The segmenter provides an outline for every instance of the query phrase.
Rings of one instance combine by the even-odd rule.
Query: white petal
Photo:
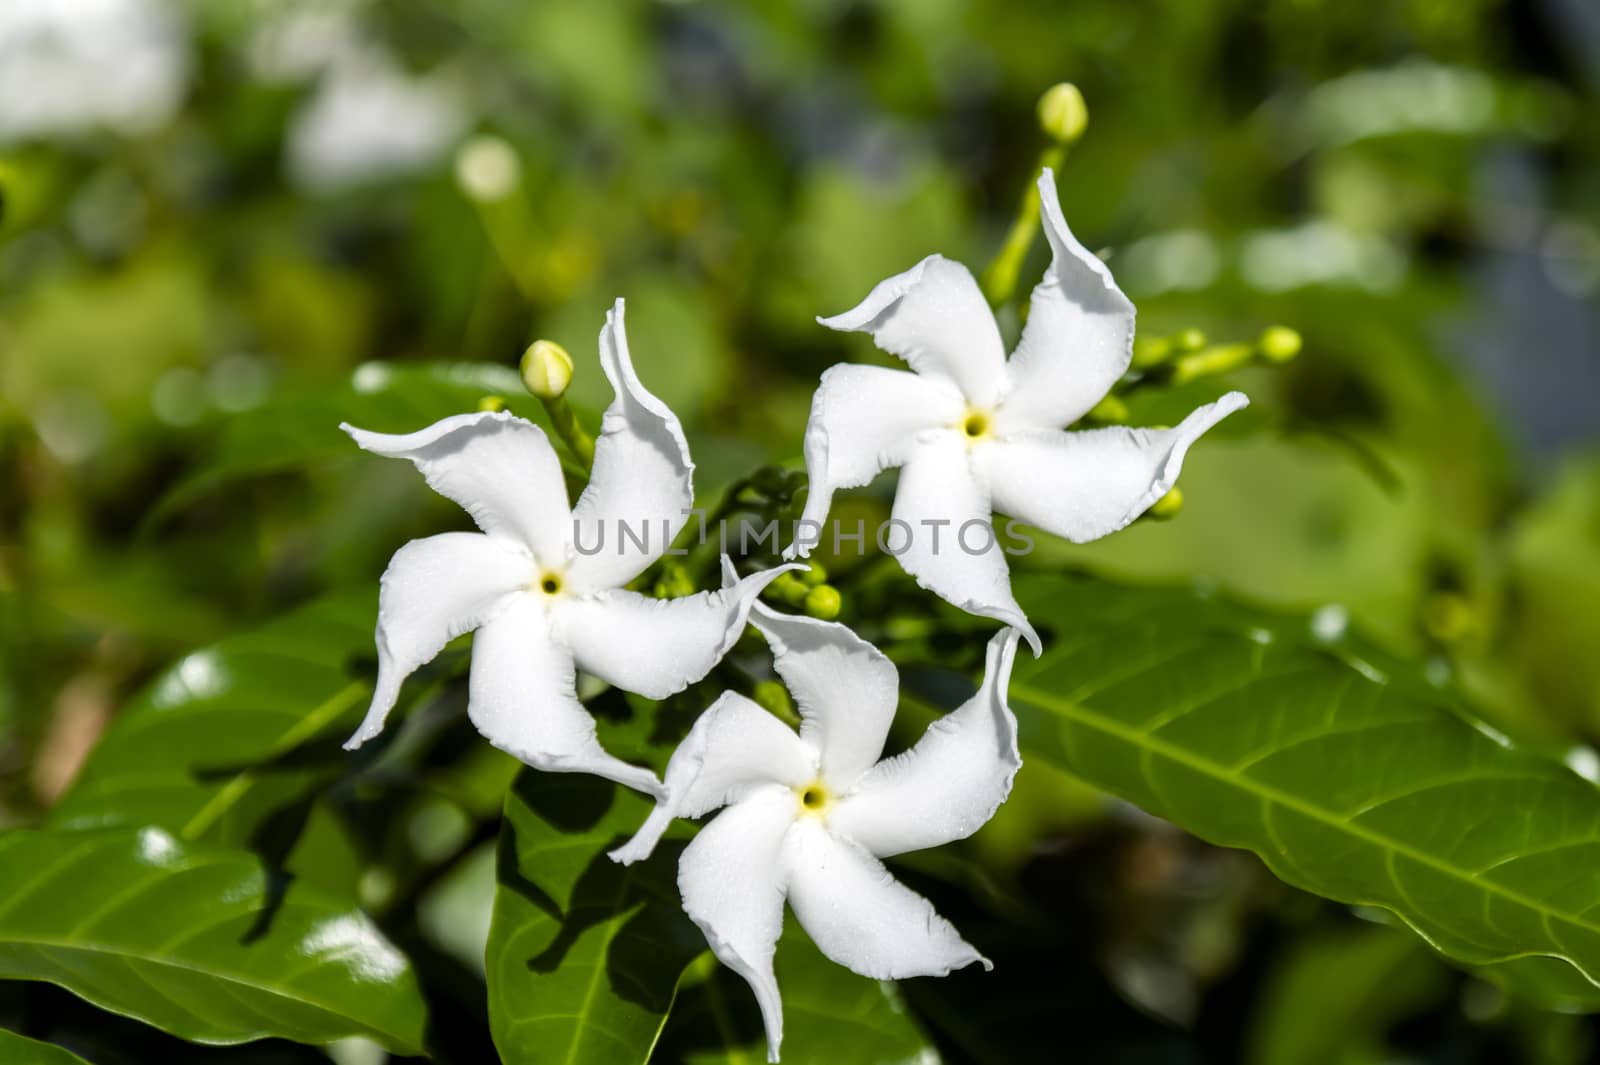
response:
[[[810,483],[801,525],[812,537],[819,536],[836,490],[868,484],[879,472],[902,464],[922,430],[955,424],[964,414],[966,404],[957,388],[947,381],[882,367],[838,363],[824,373],[813,400],[805,435],[805,456]],[[815,543],[799,536],[784,556],[806,555]]]
[[[678,880],[685,910],[701,929],[718,959],[748,981],[758,1000],[768,1035],[769,1061],[777,1062],[782,1036],[782,1006],[773,969],[773,958],[783,919],[782,847],[785,834],[794,821],[796,805],[791,791],[777,785],[759,790],[726,809],[700,831],[681,855]]]
[[[573,564],[573,575],[583,589],[621,587],[659,558],[684,524],[693,502],[692,475],[694,467],[680,422],[670,408],[641,385],[631,362],[624,325],[624,300],[618,299],[608,315],[599,343],[602,366],[616,395],[604,415],[589,483],[573,511],[574,534],[583,550],[600,549],[591,554],[579,553]],[[622,522],[634,533],[631,538],[622,534]]]
[[[895,667],[882,653],[842,624],[780,613],[757,602],[750,619],[772,647],[775,668],[794,697],[802,719],[800,738],[820,754],[820,766],[829,786],[838,792],[848,788],[879,759],[898,704],[898,675]]]
[[[790,905],[799,921],[826,957],[862,975],[877,979],[895,979],[926,975],[943,975],[977,961],[993,968],[935,909],[928,900],[896,881],[884,864],[857,845],[834,837],[817,818],[802,818],[784,838],[784,862]]]
[[[926,435],[902,469],[892,512],[893,525],[883,534],[887,546],[898,551],[899,563],[923,587],[968,612],[994,618],[1021,630],[1037,654],[1041,644],[1012,594],[1006,560],[993,529],[990,501],[985,483],[974,475],[965,438],[954,432]]]
[[[611,852],[611,857],[625,865],[648,857],[674,817],[694,818],[744,797],[752,788],[775,783],[791,789],[802,788],[815,778],[818,768],[816,751],[773,715],[742,695],[726,691],[703,713],[671,757],[664,780],[665,795],[637,834],[626,845]]]
[[[1194,411],[1175,429],[1152,430],[1117,426],[1086,431],[1032,430],[977,448],[977,468],[989,484],[994,507],[1002,513],[1074,542],[1087,542],[1123,528],[1171,489],[1177,481],[1186,451],[1208,428],[1249,402],[1242,393],[1233,392]]]
[[[474,639],[469,692],[469,716],[481,733],[495,746],[534,767],[545,771],[592,773],[659,797],[662,788],[651,771],[622,761],[604,752],[597,739],[595,723],[575,694],[575,670],[571,655],[550,636],[547,615],[532,594],[515,597],[508,606],[480,628]]]
[[[344,747],[353,750],[380,733],[405,677],[438,654],[449,641],[480,626],[513,593],[525,587],[534,576],[535,565],[531,557],[514,544],[477,533],[458,532],[411,541],[394,554],[381,580],[376,642],[380,662],[374,696],[365,719]]]
[[[1107,266],[1073,237],[1060,208],[1053,172],[1046,168],[1038,180],[1044,229],[1052,251],[1052,262],[1033,291],[1024,331],[1007,368],[1009,390],[997,419],[999,428],[1057,428],[1072,423],[1100,401],[1128,368],[1135,329],[1135,308],[1117,286]]]
[[[462,506],[485,533],[515,539],[528,547],[543,566],[562,566],[569,552],[569,511],[564,478],[556,454],[540,427],[505,412],[483,412],[448,417],[421,431],[403,435],[372,433],[346,424],[341,426],[365,451],[410,460],[434,490]]]
[[[985,678],[977,693],[958,709],[933,722],[914,748],[874,766],[858,783],[854,791],[839,800],[829,814],[829,829],[880,857],[929,848],[969,836],[988,821],[1009,794],[1021,760],[1017,746],[1016,721],[1005,699],[1019,634],[1008,627],[989,641]]]
[[[793,565],[755,573],[726,588],[675,599],[659,599],[622,589],[604,591],[558,603],[553,609],[557,636],[572,650],[580,667],[617,687],[654,699],[664,699],[705,676],[735,643],[744,628],[752,604],[765,586]]]
[[[916,372],[954,382],[974,405],[987,408],[997,400],[1004,382],[1004,350],[998,328],[979,286],[965,266],[933,254],[909,270],[879,283],[857,307],[833,317],[817,319],[821,325],[841,331],[869,332],[879,348],[904,359]]]

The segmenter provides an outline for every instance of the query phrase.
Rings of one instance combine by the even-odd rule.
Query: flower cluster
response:
[[[944,974],[984,958],[922,897],[896,881],[880,859],[971,836],[1005,800],[1021,762],[1006,690],[1019,638],[1040,653],[1040,641],[1013,595],[1002,551],[938,551],[937,540],[914,542],[896,557],[920,585],[969,612],[1001,620],[978,692],[899,756],[880,758],[898,702],[898,674],[885,655],[841,624],[775,612],[756,597],[794,563],[739,578],[726,556],[722,589],[673,599],[650,598],[624,587],[654,563],[691,512],[693,462],[677,416],[639,382],[630,361],[619,299],[600,335],[601,364],[616,393],[604,416],[588,486],[570,509],[559,458],[539,427],[500,411],[456,416],[406,436],[346,429],[365,450],[410,460],[435,490],[465,507],[482,532],[443,534],[406,544],[383,575],[377,633],[379,672],[373,703],[350,748],[379,734],[405,676],[432,658],[454,637],[475,629],[468,708],[473,723],[495,745],[540,770],[593,773],[654,796],[657,806],[634,838],[611,855],[624,864],[647,857],[672,821],[718,812],[681,855],[678,878],[684,905],[719,959],[751,983],[766,1022],[771,1061],[778,1060],[783,1014],[772,962],[786,901],[824,955],[854,971],[878,979]],[[804,439],[810,487],[800,529],[819,529],[835,492],[901,467],[893,514],[912,528],[990,524],[994,509],[1072,541],[1088,541],[1126,526],[1172,488],[1189,445],[1246,399],[1237,392],[1196,410],[1174,429],[1063,430],[1099,403],[1130,365],[1135,311],[1104,265],[1070,234],[1048,168],[1038,182],[1051,263],[1033,293],[1025,329],[1008,360],[984,296],[967,268],[936,255],[879,284],[858,307],[821,324],[868,333],[910,371],[842,364],[824,373]],[[707,675],[749,623],[767,638],[777,672],[800,708],[799,734],[748,698],[726,691],[702,714],[669,761],[664,780],[603,750],[574,684],[579,669],[623,690],[660,700]],[[647,521],[668,535],[593,555],[574,550],[595,529],[616,520]],[[815,543],[801,534],[785,554],[804,557]]]

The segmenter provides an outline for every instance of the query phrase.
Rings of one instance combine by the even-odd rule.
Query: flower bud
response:
[[[799,573],[799,577],[805,585],[814,586],[825,584],[828,575],[826,569],[818,562],[810,560],[808,569]]]
[[[805,584],[796,577],[793,572],[785,572],[766,586],[762,594],[766,597],[792,607],[799,607],[804,603],[809,590]]]
[[[1173,381],[1178,384],[1184,384],[1201,377],[1227,373],[1248,363],[1254,353],[1253,346],[1246,344],[1229,344],[1216,346],[1184,355],[1175,362]]]
[[[516,189],[521,179],[521,165],[514,149],[503,139],[490,135],[480,135],[469,140],[459,151],[455,160],[455,176],[462,191],[475,202],[488,203],[505,199]]]
[[[1265,358],[1276,363],[1281,363],[1291,360],[1301,351],[1302,339],[1298,332],[1285,326],[1272,326],[1263,331],[1258,341],[1258,349]]]
[[[1174,519],[1182,510],[1184,499],[1181,489],[1174,487],[1154,503],[1147,512],[1152,519],[1164,521]]]
[[[1041,128],[1048,137],[1061,144],[1072,144],[1084,134],[1088,120],[1087,106],[1079,89],[1070,82],[1062,82],[1053,86],[1040,97],[1037,106],[1037,113]]]
[[[1171,338],[1178,351],[1189,352],[1198,351],[1207,345],[1207,336],[1203,331],[1197,328],[1190,328],[1181,331]]]
[[[480,412],[498,412],[504,410],[506,406],[504,398],[498,395],[485,395],[478,401],[477,408]]]
[[[574,364],[570,355],[560,345],[548,340],[538,340],[528,347],[521,360],[521,377],[529,392],[542,399],[556,399],[565,393],[573,375]]]
[[[1136,369],[1146,369],[1161,364],[1173,353],[1174,345],[1168,337],[1139,337],[1134,342],[1132,350],[1131,366]]]
[[[803,603],[806,614],[819,620],[830,621],[838,617],[842,606],[842,597],[836,588],[823,584],[810,589],[806,595]]]

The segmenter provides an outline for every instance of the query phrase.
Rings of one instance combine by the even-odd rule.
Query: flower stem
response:
[[[1014,296],[1020,272],[1039,226],[1040,212],[1040,197],[1035,183],[1031,181],[1025,187],[1016,216],[1000,251],[985,271],[982,280],[983,291],[991,306],[997,308],[1011,301]],[[1058,169],[1066,158],[1068,145],[1057,143],[1043,148],[1034,171],[1035,175],[1044,168]]]
[[[579,423],[577,416],[563,396],[539,397],[550,418],[553,430],[564,441],[575,456],[586,466],[592,465],[595,449],[594,439],[586,433]]]

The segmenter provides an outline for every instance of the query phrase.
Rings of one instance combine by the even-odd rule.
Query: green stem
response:
[[[1019,275],[1039,226],[1040,212],[1040,198],[1036,184],[1030,181],[1024,190],[1016,217],[1001,249],[983,275],[982,288],[991,306],[997,308],[1009,302],[1014,296]],[[1067,157],[1067,145],[1052,144],[1041,151],[1034,174],[1045,168],[1058,169]]]
[[[567,445],[578,459],[587,467],[593,463],[596,442],[582,428],[575,413],[562,396],[551,398],[540,397],[556,433]]]

